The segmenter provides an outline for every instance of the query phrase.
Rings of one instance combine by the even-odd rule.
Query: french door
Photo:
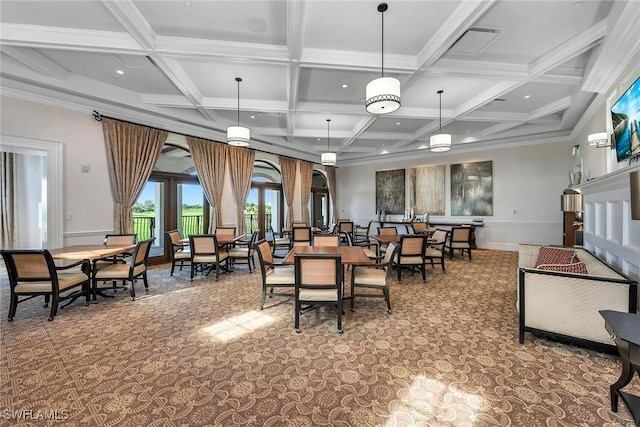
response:
[[[197,177],[188,175],[163,172],[154,172],[146,184],[134,207],[134,231],[137,235],[139,240],[150,238],[155,238],[149,257],[149,263],[154,264],[170,262],[170,249],[165,238],[165,232],[170,230],[179,229],[184,239],[193,234],[203,234],[207,232],[209,223],[209,206]]]
[[[263,183],[253,182],[250,190],[245,209],[245,214],[246,228],[247,232],[253,232],[259,229],[258,239],[263,239],[271,226],[276,233],[282,229],[284,222],[284,205],[281,185],[274,183]]]

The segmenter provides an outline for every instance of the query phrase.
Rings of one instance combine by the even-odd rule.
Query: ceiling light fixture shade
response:
[[[440,118],[439,133],[430,137],[430,150],[434,152],[443,152],[447,151],[451,149],[451,134],[441,133],[441,123],[442,119],[441,106],[441,102],[443,90],[436,91],[438,92],[440,99],[439,106]]]
[[[600,133],[596,133],[588,135],[588,145],[591,146],[596,146],[597,148],[601,148],[610,147],[609,142],[608,136],[606,132],[598,132]]]
[[[328,151],[330,150],[329,141],[329,124],[331,120],[332,119],[327,119],[327,152],[322,153],[321,156],[321,161],[322,165],[328,166],[332,166],[336,164],[336,153]]]
[[[381,77],[373,80],[367,84],[365,92],[365,105],[367,112],[378,115],[391,113],[399,109],[401,105],[401,89],[399,79],[384,76],[384,12],[389,8],[385,2],[378,5],[377,10],[381,13],[382,21],[382,58]]]
[[[238,77],[235,79],[238,85],[237,118],[238,126],[231,126],[227,128],[227,141],[228,145],[244,147],[249,146],[250,142],[250,129],[240,126],[240,110],[239,106],[240,92],[240,83],[242,79]]]

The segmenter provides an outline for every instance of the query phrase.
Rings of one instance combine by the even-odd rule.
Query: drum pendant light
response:
[[[250,142],[250,131],[248,128],[240,126],[240,111],[239,107],[240,89],[240,83],[242,79],[238,77],[235,79],[238,85],[237,117],[237,126],[231,126],[227,128],[227,144],[234,146],[240,146],[242,147],[249,146]]]
[[[384,13],[388,8],[387,3],[380,3],[377,9],[381,14],[382,20],[382,65],[381,69],[382,73],[381,77],[371,81],[367,84],[365,92],[365,105],[366,109],[369,113],[378,115],[392,113],[401,107],[401,91],[399,79],[384,76]]]
[[[441,123],[442,121],[442,111],[441,102],[443,90],[436,91],[440,97],[440,104],[439,108],[440,120],[439,133],[430,137],[430,150],[434,152],[442,152],[447,151],[451,149],[451,134],[442,133]]]
[[[322,153],[321,156],[321,161],[322,165],[328,166],[332,166],[336,164],[336,153],[328,151],[330,150],[329,141],[329,124],[331,120],[332,119],[327,119],[327,152]]]

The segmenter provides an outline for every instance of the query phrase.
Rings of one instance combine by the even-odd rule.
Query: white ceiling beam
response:
[[[299,81],[300,79],[300,60],[304,43],[304,38],[306,21],[305,17],[306,1],[303,0],[295,2],[286,2],[287,24],[287,42],[289,66],[287,70],[288,78],[287,95],[287,138],[289,143],[293,144],[293,136],[295,128]]]
[[[156,42],[156,33],[143,16],[131,0],[120,0],[116,2],[113,1],[101,0],[102,5],[138,43],[144,50],[154,51]]]
[[[417,68],[424,70],[429,68],[433,65],[446,53],[456,40],[479,19],[494,4],[495,0],[463,0],[456,9],[439,28],[417,55]]]
[[[606,34],[607,28],[606,20],[602,20],[562,44],[551,50],[529,64],[529,68],[530,78],[543,74],[569,60],[585,52],[601,42]]]
[[[122,0],[117,2],[101,0],[102,4],[107,10],[131,35],[147,53],[151,57],[158,67],[186,97],[203,117],[213,122],[217,121],[217,116],[212,112],[202,107],[202,95],[197,87],[184,70],[175,58],[168,58],[161,55],[156,52],[156,36],[155,32],[131,0]]]
[[[610,15],[613,19],[608,19],[608,32],[601,48],[590,65],[582,86],[582,90],[601,94],[605,94],[619,77],[621,72],[640,49],[640,2],[636,1],[628,1],[626,2],[614,2]]]
[[[44,75],[60,80],[64,80],[68,78],[69,72],[65,69],[38,52],[31,48],[22,48],[10,46],[2,46],[2,52],[34,70]]]
[[[36,48],[47,48],[94,52],[111,52],[135,54],[145,54],[140,46],[132,36],[126,33],[94,30],[78,29],[21,24],[2,23],[2,30],[0,34],[0,41],[3,46],[16,46]]]

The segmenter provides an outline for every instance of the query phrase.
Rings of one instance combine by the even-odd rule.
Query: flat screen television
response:
[[[640,131],[639,127],[640,117],[640,76],[615,103],[611,108],[611,115],[613,131],[611,144],[615,147],[618,162],[622,161],[629,158],[640,155]]]

